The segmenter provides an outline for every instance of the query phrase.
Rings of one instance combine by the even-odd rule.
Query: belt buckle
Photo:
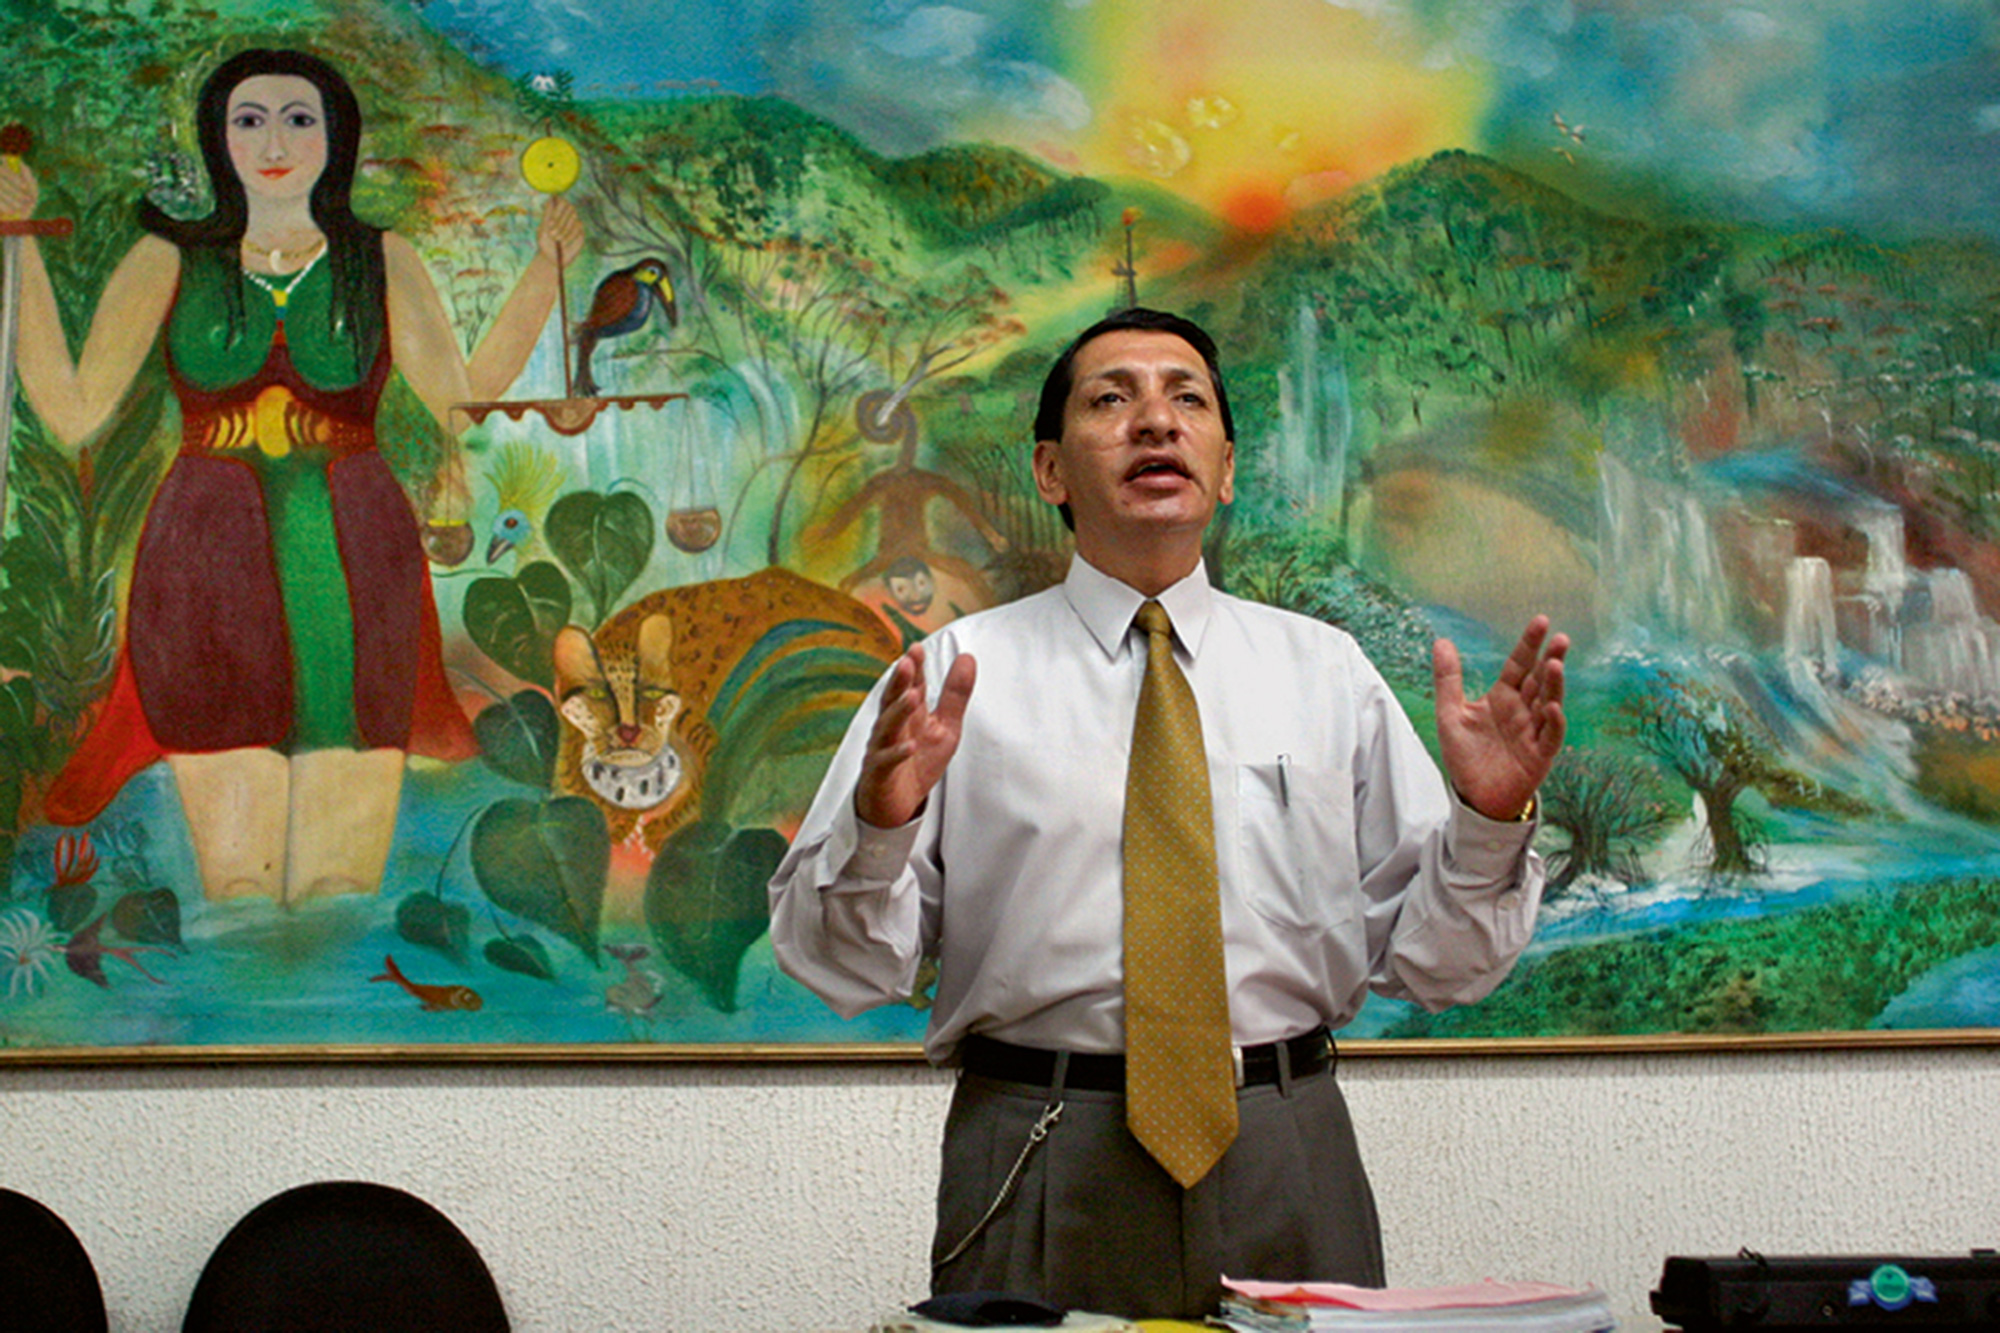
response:
[[[1232,1044],[1232,1057],[1234,1085],[1237,1089],[1242,1089],[1245,1085],[1246,1081],[1244,1047]]]

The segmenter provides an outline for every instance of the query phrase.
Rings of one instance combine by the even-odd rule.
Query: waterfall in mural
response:
[[[1832,602],[1838,642],[1889,669],[1902,682],[1901,689],[1913,696],[1956,696],[1977,701],[2000,700],[2000,625],[1979,611],[1975,587],[1966,571],[1950,568],[1911,570],[1905,554],[1905,523],[1901,511],[1889,506],[1868,506],[1847,516],[1867,543],[1867,562],[1852,591]],[[1786,656],[1816,658],[1805,638],[1816,614],[1816,596],[1797,585],[1799,561],[1788,578]]]
[[[2000,626],[1978,612],[1972,581],[1962,569],[1938,569],[1923,575],[1923,583],[1928,592],[1928,617],[1904,628],[1904,670],[1914,683],[1929,690],[1979,701],[2000,700]]]
[[[1868,551],[1865,585],[1869,592],[1882,594],[1892,608],[1901,597],[1908,582],[1908,564],[1904,553],[1905,527],[1901,510],[1886,505],[1862,510],[1854,518],[1855,525],[1867,539]]]
[[[1708,515],[1700,499],[1686,487],[1640,477],[1608,455],[1600,463],[1602,514],[1600,587],[1604,622],[1618,631],[1649,631],[1683,643],[1727,641],[1730,627],[1730,597]]]
[[[1816,557],[1795,558],[1786,569],[1786,601],[1783,634],[1785,660],[1803,664],[1824,677],[1837,671],[1840,645],[1835,618],[1832,569],[1826,560]]]
[[[1905,601],[1911,582],[1904,550],[1904,523],[1901,511],[1886,505],[1865,507],[1850,517],[1867,542],[1867,559],[1859,591],[1841,599],[1837,608],[1843,640],[1860,652],[1895,670],[1903,664],[1902,625]]]
[[[1311,304],[1301,301],[1296,314],[1291,362],[1279,370],[1279,472],[1304,513],[1338,513],[1343,497],[1347,451],[1352,429],[1352,408],[1345,369],[1322,347],[1317,316]]]

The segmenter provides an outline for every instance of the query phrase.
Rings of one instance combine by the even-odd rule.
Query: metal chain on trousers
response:
[[[1030,1132],[1023,1148],[988,1208],[967,1234],[943,1257],[933,1262],[933,1273],[948,1266],[962,1256],[984,1232],[998,1213],[1011,1198],[1020,1176],[1034,1150],[1045,1140],[1064,1109],[1064,1103],[1057,1099],[1047,1105]]]

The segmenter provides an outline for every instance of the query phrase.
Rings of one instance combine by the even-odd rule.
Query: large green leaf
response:
[[[550,508],[544,523],[544,537],[563,565],[579,580],[593,604],[595,623],[602,624],[619,598],[644,571],[654,546],[654,517],[644,499],[629,491],[605,494],[589,490],[565,494]]]
[[[488,961],[498,968],[547,981],[554,981],[555,971],[546,949],[539,939],[530,935],[500,937],[487,943],[483,951]]]
[[[51,923],[59,932],[78,932],[96,909],[98,898],[96,889],[89,883],[57,883],[47,890],[47,909]]]
[[[556,633],[571,619],[572,593],[569,580],[557,566],[544,560],[528,564],[512,578],[489,577],[476,580],[465,591],[462,614],[468,636],[483,653],[519,679],[549,688],[554,684],[552,646]]]
[[[128,892],[118,900],[110,913],[111,925],[122,936],[137,943],[178,947],[182,945],[180,904],[175,894],[167,888]]]
[[[536,690],[522,690],[503,702],[486,707],[474,720],[473,729],[485,761],[501,775],[544,791],[552,787],[560,737],[560,725],[553,705],[547,696]]]
[[[415,892],[404,897],[399,903],[396,914],[397,935],[414,945],[435,950],[457,960],[464,960],[470,932],[470,913],[464,905],[448,902],[430,892]]]
[[[578,796],[539,801],[512,799],[498,801],[480,813],[473,827],[471,857],[475,877],[495,906],[540,925],[573,943],[595,962],[610,856],[610,835],[603,815],[593,803]]]
[[[698,986],[709,1004],[723,1013],[735,1012],[737,986],[743,954],[769,929],[767,884],[786,851],[785,839],[771,828],[732,829],[726,823],[704,820],[682,828],[662,846],[649,873],[645,904],[646,918],[654,939],[669,965]]]

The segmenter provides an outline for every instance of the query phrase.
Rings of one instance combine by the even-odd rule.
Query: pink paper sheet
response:
[[[1587,1291],[1548,1283],[1488,1280],[1455,1286],[1374,1289],[1335,1283],[1295,1283],[1232,1279],[1224,1277],[1225,1288],[1249,1298],[1335,1306],[1378,1312],[1428,1311],[1456,1308],[1479,1308],[1517,1305],[1552,1299],[1572,1299],[1588,1295]]]

